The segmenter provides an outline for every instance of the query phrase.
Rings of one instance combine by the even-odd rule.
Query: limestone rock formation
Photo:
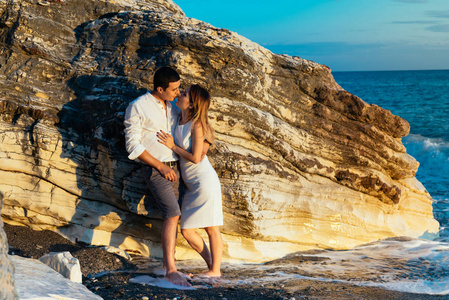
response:
[[[3,228],[3,221],[0,215],[0,299],[5,300],[11,300],[18,299],[18,295],[15,288],[14,279],[14,267],[8,255],[8,245],[7,238],[5,232]],[[0,191],[0,213],[3,205],[3,195]]]
[[[170,64],[181,74],[183,88],[196,82],[210,89],[213,96],[211,122],[217,132],[217,144],[208,153],[223,185],[225,257],[236,259],[266,260],[299,250],[314,248],[342,249],[378,239],[405,235],[415,237],[438,233],[438,222],[433,218],[431,197],[414,176],[419,165],[407,152],[400,139],[410,131],[406,121],[375,105],[370,105],[342,89],[334,80],[328,67],[296,57],[275,54],[237,34],[185,16],[179,7],[170,0],[12,0],[0,2],[0,137],[0,188],[6,195],[3,214],[5,222],[58,231],[71,239],[94,244],[111,245],[145,255],[160,256],[160,218],[146,193],[138,164],[128,160],[124,145],[123,122],[124,112],[129,102],[152,87],[152,76],[156,68]],[[177,256],[190,258],[192,253],[180,237]]]

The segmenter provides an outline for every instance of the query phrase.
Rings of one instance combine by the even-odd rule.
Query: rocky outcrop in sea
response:
[[[7,223],[57,231],[72,240],[97,245],[112,245],[140,255],[161,256],[159,211],[152,205],[141,176],[139,164],[128,160],[124,145],[123,121],[125,108],[131,101],[151,88],[153,72],[161,66],[171,65],[181,74],[183,87],[198,83],[208,88],[213,96],[210,120],[216,131],[217,143],[209,152],[209,157],[221,180],[223,192],[225,258],[264,261],[296,251],[314,248],[346,249],[371,241],[394,236],[430,237],[438,232],[438,223],[432,215],[432,198],[415,176],[419,164],[407,152],[400,139],[409,133],[409,122],[376,105],[371,105],[342,89],[335,81],[329,67],[297,57],[276,54],[233,32],[187,17],[176,4],[168,0],[11,0],[0,2],[0,190],[6,194],[2,216]],[[189,258],[195,255],[180,236],[176,253],[179,258]]]

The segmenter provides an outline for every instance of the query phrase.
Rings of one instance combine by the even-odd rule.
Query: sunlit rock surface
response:
[[[66,278],[43,263],[38,260],[20,257],[18,256],[10,256],[11,261],[13,262],[16,270],[15,277],[16,285],[19,296],[21,300],[32,299],[74,299],[97,300],[101,300],[102,298],[88,290],[85,286],[80,283],[74,282]]]
[[[5,222],[58,231],[70,239],[98,245],[112,245],[131,252],[160,257],[160,215],[147,196],[139,165],[127,159],[124,143],[123,125],[124,111],[131,100],[151,89],[154,70],[165,65],[173,66],[181,75],[183,88],[196,82],[208,88],[214,96],[210,116],[217,135],[217,145],[209,151],[209,157],[219,176],[223,187],[225,258],[259,261],[275,258],[294,251],[315,248],[343,249],[382,238],[394,236],[430,236],[438,232],[438,222],[433,218],[431,197],[414,176],[419,165],[407,152],[400,139],[409,133],[409,123],[376,105],[371,105],[343,90],[334,80],[328,67],[301,58],[275,54],[237,34],[185,16],[173,1],[130,1],[69,0],[47,1],[0,1],[0,140],[0,188],[6,195],[3,216]],[[176,253],[179,258],[191,258],[194,254],[180,236]]]

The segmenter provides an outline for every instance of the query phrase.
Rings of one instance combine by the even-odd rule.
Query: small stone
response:
[[[148,300],[150,299],[146,296],[144,296],[143,295],[142,300]]]

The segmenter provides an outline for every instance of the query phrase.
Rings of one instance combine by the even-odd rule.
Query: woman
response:
[[[186,187],[181,206],[181,232],[191,247],[199,253],[207,264],[209,271],[201,275],[211,277],[218,277],[222,275],[220,269],[223,249],[223,244],[219,226],[223,225],[222,203],[221,186],[217,175],[206,156],[201,161],[202,150],[204,139],[212,145],[214,137],[213,130],[208,121],[208,111],[210,104],[210,96],[208,91],[198,85],[193,85],[180,95],[176,104],[182,111],[173,137],[161,130],[158,134],[159,142],[171,149],[180,156],[181,175]],[[196,228],[204,228],[209,238],[210,251],[201,236],[196,232]]]

